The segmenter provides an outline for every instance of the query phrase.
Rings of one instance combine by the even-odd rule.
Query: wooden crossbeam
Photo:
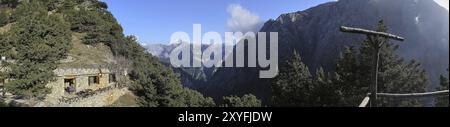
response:
[[[380,32],[369,30],[359,28],[355,28],[351,27],[341,26],[340,29],[342,32],[353,33],[369,35],[381,36],[382,37],[396,40],[400,41],[404,41],[405,39],[405,38],[395,35],[383,32]]]
[[[358,34],[363,34],[367,36],[369,40],[372,45],[372,47],[375,51],[375,53],[374,57],[376,60],[373,65],[375,71],[372,72],[373,84],[370,85],[370,89],[371,93],[369,101],[370,105],[376,105],[377,98],[378,74],[379,67],[380,51],[382,47],[385,43],[384,41],[377,39],[373,39],[378,37],[395,40],[402,41],[406,40],[402,37],[388,33],[370,30],[359,28],[355,28],[351,27],[341,26],[340,29],[342,32]]]
[[[385,93],[380,93],[376,94],[380,97],[384,97],[397,98],[416,98],[425,97],[442,96],[449,96],[449,90],[446,90],[442,91],[431,92],[421,93],[415,93],[401,94]]]
[[[449,90],[444,90],[442,91],[429,92],[423,93],[414,93],[402,94],[384,93],[377,93],[378,96],[381,97],[400,98],[415,98],[428,97],[445,96],[449,96]],[[370,101],[370,94],[371,96],[370,92],[363,100],[359,107],[367,107]]]

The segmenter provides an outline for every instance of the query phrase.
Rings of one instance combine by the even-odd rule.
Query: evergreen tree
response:
[[[303,63],[299,54],[294,50],[294,54],[291,60],[287,61],[287,65],[282,67],[280,70],[280,74],[276,77],[274,82],[272,86],[273,98],[273,105],[276,106],[305,106],[314,106],[311,104],[313,96],[311,91],[313,91],[314,87],[312,83],[311,77],[312,77],[307,66]]]
[[[12,53],[13,46],[12,43],[10,36],[9,37],[10,33],[8,32],[7,32],[3,34],[0,34],[0,56],[9,57],[7,58],[12,57],[13,54]]]
[[[421,68],[419,63],[413,60],[407,63],[398,55],[395,53],[399,46],[395,45],[384,38],[380,37],[376,37],[375,40],[386,41],[380,52],[379,70],[378,92],[389,93],[410,93],[425,92],[429,84],[425,71]],[[368,87],[372,84],[371,75],[374,70],[373,65],[375,58],[374,59],[375,52],[372,48],[368,40],[365,40],[360,47],[359,53],[357,53],[351,48],[347,48],[338,60],[337,65],[337,72],[340,81],[335,83],[341,84],[340,85],[345,98],[343,102],[348,106],[357,106],[367,93],[369,93]],[[378,106],[421,106],[422,103],[415,99],[403,100],[384,98],[380,98]],[[387,32],[388,29],[381,20],[378,25],[377,31],[382,32]]]
[[[57,9],[59,5],[60,6],[62,3],[63,2],[65,1],[57,0],[40,0],[43,4],[46,8],[47,6],[47,11],[52,11]]]
[[[144,48],[140,47],[138,43],[133,40],[131,36],[130,40],[133,46],[128,45],[129,49],[119,52],[129,58],[133,61],[133,68],[131,72],[130,76],[133,81],[130,89],[134,92],[138,99],[139,104],[144,107],[209,107],[215,105],[211,98],[206,98],[199,93],[190,89],[184,88],[181,84],[179,77],[170,69],[165,67],[156,58],[149,54],[144,52]]]
[[[337,61],[337,66],[335,79],[335,84],[339,85],[338,89],[342,92],[343,96],[342,104],[345,106],[357,106],[367,94],[369,91],[369,84],[371,84],[370,80],[368,79],[371,75],[371,70],[366,68],[370,68],[370,66],[366,65],[362,65],[360,60],[361,58],[353,46],[348,46],[350,47],[345,47],[344,51],[341,54]],[[364,66],[366,69],[363,69]]]
[[[5,10],[4,12],[1,8],[0,10],[0,27],[1,27],[7,24],[8,22],[9,24],[9,15]]]
[[[448,95],[446,96],[437,97],[435,104],[436,107],[449,107],[449,97]],[[441,75],[440,78],[440,84],[439,88],[436,89],[440,91],[443,90],[449,90],[449,81],[448,76],[446,77],[443,75]]]
[[[8,105],[3,101],[5,100],[0,99],[0,107],[8,107]]]
[[[0,57],[5,57],[9,58],[10,56],[12,47],[9,41],[8,40],[7,35],[1,34],[0,35]],[[7,75],[8,75],[6,71],[7,71],[7,67],[9,63],[5,61],[1,60],[0,61],[0,81],[2,81],[3,84],[5,82],[3,82],[6,78],[7,80]],[[3,96],[5,94],[4,85],[4,84],[1,85],[3,86],[0,86],[0,96]],[[1,100],[0,102],[1,104]]]
[[[149,54],[142,55],[144,56],[139,56],[134,60],[132,73],[130,75],[131,79],[134,81],[131,87],[131,89],[135,94],[138,98],[139,104],[144,107],[207,107],[214,106],[214,103],[211,98],[206,98],[198,92],[182,87],[178,76],[173,73],[173,71],[165,67],[157,61],[154,57]]]
[[[182,95],[184,102],[184,107],[214,107],[215,105],[215,104],[212,98],[208,97],[205,97],[200,93],[194,90],[192,90],[188,88],[184,88]]]
[[[222,103],[221,107],[261,107],[262,105],[260,100],[255,96],[251,94],[248,94],[241,97],[236,96],[224,97],[223,100],[223,105]]]
[[[8,7],[14,8],[19,4],[19,0],[0,0],[0,5],[6,5]]]
[[[313,80],[314,89],[312,95],[313,95],[311,101],[312,99],[311,105],[315,106],[316,107],[326,107],[337,106],[341,105],[342,101],[342,95],[338,88],[339,86],[333,83],[337,79],[333,79],[333,76],[326,73],[323,68],[320,68],[320,69],[316,71],[316,74]]]
[[[138,98],[138,101],[141,106],[148,107],[155,107],[159,106],[168,105],[168,101],[162,102],[161,94],[158,92],[158,88],[157,85],[169,84],[167,83],[171,82],[173,85],[173,82],[169,81],[170,79],[165,80],[165,77],[161,76],[160,70],[155,70],[158,68],[154,65],[159,65],[154,62],[150,59],[155,59],[151,57],[153,56],[147,55],[142,54],[138,56],[134,56],[136,57],[133,62],[133,69],[130,75],[130,78],[134,81],[131,87],[131,89],[135,94]],[[170,97],[166,99],[171,99]],[[165,104],[160,104],[160,103],[164,103]],[[164,82],[167,81],[169,82]]]
[[[44,13],[45,12],[47,12],[45,8],[47,8],[38,0],[28,0],[30,1],[26,1],[20,2],[17,7],[12,13],[11,18],[11,22],[14,22],[19,20],[22,18],[28,17],[34,15],[40,15]]]
[[[61,15],[56,14],[48,15],[46,9],[40,2],[33,0],[29,2],[23,2],[18,6],[16,11],[19,11],[23,16],[18,19],[16,24],[12,28],[9,38],[16,51],[17,57],[15,58],[16,62],[9,65],[10,71],[8,74],[8,79],[14,79],[6,84],[6,90],[16,95],[20,95],[27,98],[34,97],[43,97],[51,91],[45,85],[54,79],[53,70],[57,68],[58,62],[66,57],[70,43],[71,38],[69,26],[63,19]]]
[[[63,5],[59,11],[65,14],[66,21],[70,21],[71,25],[71,30],[75,32],[85,33],[87,34],[83,39],[83,43],[92,45],[98,43],[103,43],[111,47],[111,43],[118,41],[123,37],[123,30],[120,25],[111,13],[104,8],[108,6],[104,3],[99,1],[93,1],[92,6],[79,7],[80,1],[66,1]]]
[[[108,9],[108,5],[104,2],[100,1],[95,1],[97,2],[93,5],[97,8],[100,9]]]
[[[340,105],[341,101],[341,92],[338,85],[332,83],[336,80],[334,76],[328,74],[321,68],[317,70],[315,76],[311,75],[307,66],[303,64],[299,55],[297,52],[294,52],[292,59],[287,62],[287,66],[284,66],[284,68],[280,69],[280,74],[275,80],[272,86],[273,94],[273,102],[272,100],[274,106],[289,107],[297,106],[304,107],[323,107],[336,106]]]

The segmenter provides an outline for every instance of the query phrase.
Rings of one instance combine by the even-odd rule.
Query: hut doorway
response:
[[[76,83],[75,85],[76,81],[75,83],[76,79],[73,77],[67,77],[69,78],[64,78],[64,82],[65,92],[71,94],[75,93],[76,91]]]

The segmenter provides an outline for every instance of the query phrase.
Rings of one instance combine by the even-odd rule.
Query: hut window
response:
[[[99,84],[99,76],[89,76],[89,86],[96,84]]]
[[[5,79],[0,79],[0,87],[2,87],[4,85],[5,81]]]
[[[70,94],[74,93],[76,90],[75,82],[75,78],[66,78],[65,77],[64,82],[65,91]]]
[[[116,74],[109,74],[109,81],[110,83],[114,83],[117,82],[116,78]]]

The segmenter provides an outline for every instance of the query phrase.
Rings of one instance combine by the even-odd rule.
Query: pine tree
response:
[[[407,63],[400,56],[395,53],[399,46],[395,45],[384,38],[379,37],[375,40],[387,41],[385,45],[381,48],[380,55],[380,61],[379,77],[378,92],[391,93],[410,93],[425,92],[429,84],[425,71],[421,68],[420,63],[413,60]],[[375,70],[373,70],[374,56],[375,52],[372,48],[368,40],[362,42],[359,52],[358,54],[351,48],[347,48],[338,60],[336,72],[339,76],[341,82],[336,82],[341,85],[341,88],[345,98],[344,101],[347,106],[357,106],[364,97],[369,91],[367,89],[372,82],[370,74]],[[384,98],[380,98],[378,106],[386,106],[390,107],[395,106],[421,106],[422,103],[416,99],[403,100]],[[387,32],[388,29],[381,20],[378,25],[377,31],[382,32]]]
[[[111,47],[111,43],[115,42],[123,38],[123,31],[120,25],[111,13],[104,8],[108,6],[104,3],[99,1],[93,1],[92,6],[80,7],[81,2],[77,1],[65,1],[58,11],[65,14],[65,19],[71,23],[71,30],[75,32],[86,33],[86,35],[83,39],[83,43],[91,45],[99,43],[103,43]]]
[[[0,11],[0,27],[2,27],[8,23],[9,23],[9,15],[5,10],[4,12],[1,8]]]
[[[361,57],[356,53],[354,46],[347,46],[341,54],[337,61],[336,75],[334,83],[340,86],[337,88],[341,91],[343,99],[341,103],[345,106],[355,106],[359,104],[369,91],[370,80],[365,79],[371,76],[370,69],[361,69],[362,66],[360,61]]]
[[[162,88],[157,85],[163,86],[161,85],[172,85],[178,83],[171,81],[171,77],[165,77],[160,74],[162,74],[161,70],[156,70],[157,68],[156,66],[160,67],[162,66],[151,60],[155,59],[152,56],[144,54],[140,54],[140,56],[135,56],[133,65],[133,69],[130,75],[131,79],[134,81],[131,87],[132,91],[134,91],[135,95],[139,97],[139,101],[140,105],[146,107],[167,106],[173,98],[167,96],[162,94],[167,94],[166,92],[162,92]]]
[[[314,87],[311,80],[311,75],[307,66],[303,63],[299,54],[294,50],[294,54],[291,60],[287,61],[287,66],[281,66],[280,73],[275,79],[272,86],[273,98],[273,105],[276,106],[288,107],[295,106],[313,106],[311,104],[313,95],[311,94]]]
[[[56,14],[48,15],[44,6],[39,2],[34,0],[30,2],[24,2],[19,5],[16,10],[20,12],[19,14],[23,14],[22,17],[18,18],[17,23],[12,28],[9,38],[16,51],[16,62],[8,67],[12,70],[8,74],[8,79],[14,79],[6,84],[6,90],[16,95],[20,95],[27,98],[40,97],[44,97],[51,90],[45,86],[46,84],[54,79],[53,70],[57,68],[58,62],[66,57],[71,38],[68,24],[63,19],[61,15]]]
[[[99,9],[108,9],[108,5],[104,2],[100,1],[96,1],[95,5],[94,6]]]
[[[287,61],[287,66],[283,66],[280,70],[280,74],[274,81],[272,86],[273,94],[273,102],[272,100],[274,106],[289,107],[299,106],[302,107],[325,107],[338,106],[342,105],[342,92],[339,85],[335,84],[337,76],[331,75],[326,72],[323,68],[319,68],[314,76],[311,75],[307,66],[302,63],[300,56],[297,52],[295,52],[291,60]]]
[[[0,99],[0,107],[8,107],[8,105],[3,101],[5,100]]]
[[[320,69],[316,71],[316,75],[314,76],[313,81],[314,89],[312,95],[313,95],[310,103],[315,107],[327,107],[338,106],[342,104],[341,99],[342,97],[341,92],[338,88],[339,86],[333,83],[335,79],[333,79],[333,76],[326,73],[323,68],[318,68]]]
[[[261,107],[262,105],[260,100],[255,96],[251,94],[248,94],[241,97],[235,96],[226,97],[223,97],[223,105],[222,103],[221,107]]]
[[[435,106],[438,107],[449,107],[449,96],[448,95],[446,96],[437,97],[436,99]],[[447,77],[443,75],[441,75],[440,78],[440,84],[439,88],[437,88],[438,91],[443,90],[449,90],[449,80],[447,75]]]
[[[19,0],[0,0],[0,5],[6,5],[8,7],[14,8],[19,4]]]
[[[8,57],[12,57],[12,50],[13,46],[11,40],[10,42],[11,37],[10,39],[9,34],[11,33],[7,32],[3,34],[0,34],[0,56]]]
[[[212,98],[208,97],[205,97],[200,93],[194,90],[192,90],[188,88],[184,88],[184,90],[182,94],[183,99],[184,103],[184,106],[182,107],[214,107],[215,105],[215,104]]]
[[[187,88],[183,88],[180,81],[179,76],[175,74],[172,70],[166,67],[158,61],[158,59],[147,53],[144,53],[144,50],[132,37],[128,40],[131,45],[124,45],[129,47],[124,49],[118,53],[125,55],[133,61],[132,70],[130,76],[130,78],[134,81],[130,88],[138,98],[138,102],[141,106],[146,107],[210,107],[215,105],[212,99],[213,98],[205,97],[196,91]]]

